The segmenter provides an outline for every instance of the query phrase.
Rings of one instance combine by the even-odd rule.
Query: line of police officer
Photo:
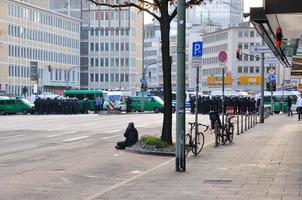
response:
[[[35,113],[38,114],[76,114],[80,113],[80,103],[78,99],[74,98],[60,99],[62,98],[53,98],[55,99],[47,98],[48,99],[37,98],[34,103],[35,107]]]
[[[234,114],[243,114],[247,112],[252,113],[256,112],[259,105],[258,101],[257,104],[254,98],[246,97],[227,97],[227,95],[224,99],[224,108],[226,113],[227,106],[228,107],[232,107]],[[222,111],[222,98],[220,97],[211,97],[213,98],[199,96],[197,99],[197,109],[198,113],[205,114],[209,114],[210,111],[213,111],[221,113]],[[195,113],[195,105],[196,97],[192,96],[189,101],[190,103],[191,113]]]

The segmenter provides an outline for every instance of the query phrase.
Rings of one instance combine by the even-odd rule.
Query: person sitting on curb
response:
[[[117,149],[125,149],[125,148],[134,144],[138,141],[138,134],[137,130],[134,126],[134,123],[132,122],[131,121],[128,125],[128,126],[124,134],[125,139],[126,137],[125,141],[120,141],[116,143],[118,144],[114,147]]]

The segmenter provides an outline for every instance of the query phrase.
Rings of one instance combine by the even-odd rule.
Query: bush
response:
[[[155,145],[157,149],[158,148],[168,148],[172,146],[172,145],[169,144],[163,141],[161,141],[161,139],[155,136],[145,135],[147,136],[142,136],[140,140],[141,143],[149,145]]]

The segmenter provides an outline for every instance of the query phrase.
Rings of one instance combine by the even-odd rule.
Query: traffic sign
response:
[[[220,51],[218,55],[218,59],[220,63],[226,63],[227,59],[227,55],[226,51]]]
[[[250,49],[250,53],[253,54],[267,53],[271,53],[271,51],[268,46],[263,45],[261,46],[251,46]]]
[[[140,78],[140,83],[142,84],[146,84],[146,82],[147,82],[145,78],[141,77],[143,78]]]
[[[269,74],[268,81],[270,83],[274,83],[272,82],[276,81],[276,77],[275,76],[271,74],[270,76]]]
[[[193,42],[192,47],[192,56],[194,57],[198,57],[202,56],[203,52],[203,42],[201,41],[196,41],[198,42]]]

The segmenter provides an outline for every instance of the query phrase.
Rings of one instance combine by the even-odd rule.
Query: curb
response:
[[[135,153],[143,154],[148,155],[163,156],[175,157],[175,153],[167,152],[152,151],[140,150],[132,148],[126,147],[125,151]]]

